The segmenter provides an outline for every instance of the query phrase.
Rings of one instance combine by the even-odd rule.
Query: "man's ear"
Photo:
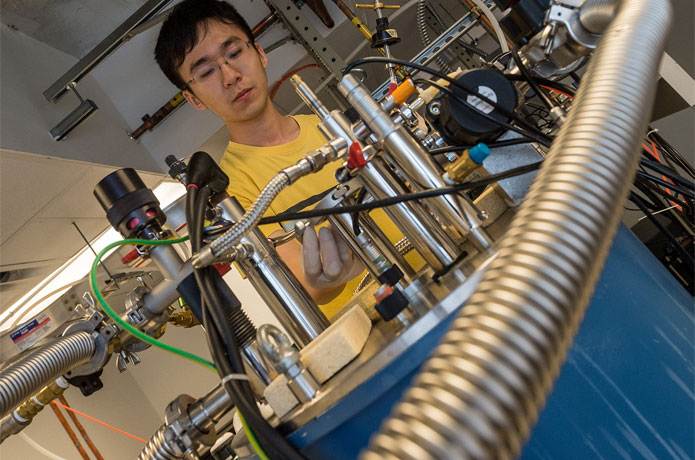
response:
[[[206,110],[207,106],[200,101],[190,90],[186,89],[181,92],[184,97],[191,105],[193,107],[197,110]]]
[[[254,43],[254,47],[255,46],[261,61],[264,68],[265,69],[267,68],[268,60],[267,56],[262,47],[258,43]]]

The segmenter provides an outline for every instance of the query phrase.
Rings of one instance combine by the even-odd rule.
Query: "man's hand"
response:
[[[352,251],[342,237],[330,227],[319,228],[318,237],[313,226],[304,230],[302,250],[302,267],[306,282],[315,289],[335,288],[342,285],[359,275],[364,269],[361,263],[357,260]]]

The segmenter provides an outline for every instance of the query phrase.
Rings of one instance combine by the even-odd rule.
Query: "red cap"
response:
[[[347,168],[351,170],[357,168],[363,168],[366,164],[363,152],[359,143],[353,142],[350,146],[349,150],[349,154],[347,164]]]

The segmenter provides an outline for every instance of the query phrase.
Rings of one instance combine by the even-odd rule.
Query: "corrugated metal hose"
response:
[[[626,0],[611,23],[593,57],[573,105],[532,188],[499,247],[498,257],[491,263],[477,289],[419,375],[360,457],[364,460],[509,459],[518,456],[535,423],[580,324],[619,223],[621,207],[629,191],[639,157],[639,143],[644,134],[652,105],[657,72],[671,18],[671,7],[667,0]]]
[[[93,355],[95,351],[95,342],[92,336],[86,332],[79,332],[59,338],[55,341],[38,349],[4,370],[0,376],[0,416],[4,417],[10,411],[36,393],[48,383],[72,369],[88,361]]]

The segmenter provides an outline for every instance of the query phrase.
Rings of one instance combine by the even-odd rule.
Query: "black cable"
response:
[[[539,77],[532,77],[537,84],[546,86],[566,93],[572,97],[576,97],[576,92],[575,88],[565,84],[558,81],[548,79]],[[504,74],[505,78],[511,81],[526,81],[526,79],[523,75]]]
[[[523,63],[518,53],[518,48],[515,47],[511,52],[511,55],[517,67],[527,82],[548,109],[552,109],[555,107],[553,103],[545,92],[540,88]]]
[[[637,176],[638,176],[651,181],[659,184],[666,188],[671,190],[691,199],[695,199],[695,193],[690,192],[680,187],[674,185],[669,182],[657,177],[648,174],[641,171],[637,171]]]
[[[678,242],[674,236],[664,227],[646,207],[641,199],[638,195],[631,193],[629,199],[640,208],[640,209],[659,230],[663,234],[665,235],[691,269],[695,269],[695,263],[692,258]]]
[[[661,146],[661,150],[663,151],[665,159],[671,158],[679,167],[688,173],[691,177],[695,178],[695,169],[674,147],[655,131],[651,131],[647,136],[657,144]]]
[[[667,193],[667,192],[648,180],[637,177],[635,185],[638,185],[642,180],[641,184],[649,188],[651,192],[655,192],[668,201],[679,205],[683,207],[688,207],[688,204],[684,201]],[[654,209],[659,210],[663,209],[665,207],[654,205]]]
[[[500,125],[521,135],[530,139],[534,142],[539,142],[548,147],[548,143],[538,139],[538,137],[534,134],[518,128],[510,124],[497,119],[473,106],[466,100],[458,96],[449,88],[431,80],[421,79],[416,79],[412,81],[416,84],[425,84],[436,88],[443,92],[453,99],[477,112],[488,120]]]
[[[359,211],[357,211],[352,214],[352,222],[353,232],[355,236],[358,236],[361,232],[359,225]],[[361,204],[367,194],[367,190],[363,186],[359,191],[356,198],[356,204]]]
[[[485,143],[490,149],[511,146],[531,143],[535,141],[525,138],[515,138],[513,139],[509,139],[487,143]],[[444,153],[461,151],[467,149],[473,148],[476,145],[465,145],[461,146],[449,146],[430,150],[427,152],[431,155],[435,155],[444,154]]]
[[[335,208],[305,211],[293,213],[283,213],[273,216],[265,217],[260,220],[259,225],[317,217],[321,217],[340,214],[367,211],[397,204],[404,202],[434,197],[447,194],[473,189],[494,183],[504,179],[528,173],[534,171],[540,167],[542,161],[515,168],[474,181],[447,187],[432,189],[406,194],[396,197],[392,197],[358,205],[351,205]]]
[[[455,79],[450,77],[444,73],[413,62],[395,59],[391,59],[382,57],[368,57],[351,62],[343,71],[343,75],[349,72],[355,67],[363,64],[386,63],[391,63],[416,69],[425,72],[442,79],[461,89],[469,94],[473,95],[496,108],[500,113],[513,120],[528,131],[519,133],[528,137],[535,137],[535,141],[540,143],[545,146],[549,146],[552,141],[551,137],[545,134],[527,122],[490,99]],[[521,131],[517,127],[493,118],[466,101],[464,105],[477,114],[481,116],[516,132]]]
[[[203,314],[201,320],[206,330],[210,350],[221,377],[234,373],[245,373],[239,347],[223,310],[223,302],[215,286],[215,278],[220,276],[213,267],[193,270],[203,298]],[[227,383],[226,388],[234,404],[246,419],[251,429],[272,458],[280,458],[294,460],[303,460],[302,456],[296,452],[286,439],[274,430],[260,413],[256,404],[254,395],[248,382],[244,381],[232,381]],[[186,211],[192,247],[197,251],[202,245],[202,230],[205,208],[212,191],[206,186],[200,192],[191,187],[187,199],[187,207]]]
[[[691,190],[695,190],[695,186],[692,181],[690,181],[684,178],[671,169],[655,161],[651,161],[642,159],[639,163],[644,166],[660,173],[672,180],[679,183],[687,188]]]

